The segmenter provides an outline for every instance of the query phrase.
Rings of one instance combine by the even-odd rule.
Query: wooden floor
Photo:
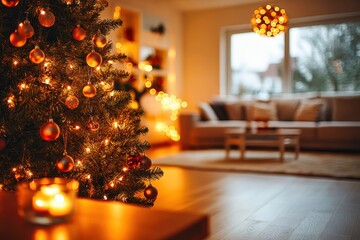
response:
[[[232,240],[265,239],[279,240],[284,239],[297,239],[310,240],[314,239],[329,240],[350,240],[360,239],[360,181],[338,180],[326,178],[310,178],[280,175],[254,174],[208,171],[202,171],[183,169],[175,167],[162,167],[165,176],[152,184],[159,190],[158,198],[153,209],[162,209],[178,211],[185,211],[203,213],[210,216],[210,235],[208,239],[228,239]],[[154,151],[150,153],[151,157],[158,156],[162,153]],[[174,152],[178,151],[177,147],[170,147],[169,150]]]

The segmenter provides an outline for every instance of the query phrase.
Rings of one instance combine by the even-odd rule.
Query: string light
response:
[[[85,151],[88,155],[91,151],[91,150],[88,146],[86,149],[85,147]]]
[[[13,60],[13,65],[16,67],[19,63],[17,60]]]
[[[105,139],[104,142],[105,145],[108,145],[110,141],[109,139]]]
[[[127,167],[123,167],[122,170],[124,172],[128,172],[129,170],[129,168]]]
[[[260,7],[254,11],[253,16],[251,19],[251,23],[254,31],[259,34],[265,36],[273,37],[277,35],[282,32],[285,32],[287,27],[288,18],[285,10],[281,9],[277,6],[266,5],[265,7]]]
[[[108,199],[106,195],[104,195],[103,198],[105,200],[107,200]]]
[[[89,173],[86,178],[89,180],[91,180],[91,175]]]
[[[117,129],[119,125],[117,121],[115,121],[113,122],[113,126],[116,130]]]

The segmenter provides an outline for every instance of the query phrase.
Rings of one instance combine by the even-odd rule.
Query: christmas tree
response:
[[[125,61],[125,54],[111,54],[111,42],[106,37],[111,30],[121,27],[122,20],[101,19],[100,15],[107,5],[106,0],[3,0],[0,6],[0,152],[0,186],[2,190],[13,191],[19,182],[46,177],[58,177],[74,179],[80,181],[79,197],[109,200],[116,200],[148,206],[152,206],[157,196],[157,189],[151,185],[151,181],[160,178],[163,174],[162,169],[151,166],[152,162],[144,152],[150,148],[150,144],[139,137],[148,131],[141,123],[142,110],[131,108],[131,95],[127,92],[114,89],[114,82],[125,83],[128,73],[118,69],[113,64]]]

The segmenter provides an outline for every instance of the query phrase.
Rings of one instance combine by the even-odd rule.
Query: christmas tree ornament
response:
[[[68,96],[65,100],[65,104],[68,108],[72,110],[78,107],[79,103],[79,99],[75,96],[71,94],[71,95]]]
[[[82,41],[86,36],[86,33],[84,29],[79,26],[81,25],[77,25],[77,26],[73,31],[72,35],[74,39],[78,41]]]
[[[86,60],[86,61],[89,66],[94,68],[100,66],[102,62],[102,56],[98,53],[94,51],[93,51],[87,55]]]
[[[114,88],[114,83],[112,80],[110,83],[106,82],[102,82],[101,84],[102,88],[105,92],[111,92]]]
[[[0,151],[4,150],[6,146],[6,139],[2,137],[0,137]]]
[[[39,23],[44,27],[50,27],[54,25],[55,21],[55,15],[49,10],[41,10],[40,15],[39,13],[38,19]]]
[[[56,162],[56,167],[57,167],[59,171],[64,172],[68,172],[72,170],[74,166],[74,161],[72,157],[66,154],[66,152],[64,152],[64,156]]]
[[[6,6],[7,7],[13,7],[17,6],[20,0],[2,0],[2,4]]]
[[[139,166],[140,162],[139,163],[140,157],[139,155],[135,155],[137,156],[132,156],[128,157],[127,162],[126,162],[128,167],[131,169],[134,169]]]
[[[145,170],[149,169],[151,167],[152,163],[151,159],[144,155],[144,156],[141,157],[140,162],[140,168],[144,169]]]
[[[144,192],[144,196],[148,199],[155,199],[157,197],[158,193],[157,189],[150,184],[145,188]]]
[[[53,123],[53,119],[49,119],[49,121],[48,122],[43,124],[40,129],[40,135],[43,140],[48,141],[53,141],[57,139],[60,135],[60,129],[58,125],[54,122]]]
[[[45,55],[43,51],[38,47],[40,46],[35,46],[35,48],[30,52],[29,57],[31,61],[32,62],[36,64],[38,64],[44,61],[45,57]]]
[[[100,126],[99,122],[91,118],[88,122],[87,125],[90,130],[94,132],[98,131],[98,130]]]
[[[88,98],[91,98],[95,96],[97,92],[96,88],[90,83],[88,83],[83,89],[83,95]]]
[[[27,38],[26,38],[22,35],[16,30],[10,35],[10,42],[12,45],[16,47],[20,47],[24,46],[27,40]]]
[[[100,47],[98,48],[103,48],[107,43],[107,39],[105,35],[104,36],[101,32],[97,32],[99,33],[95,34],[92,40],[95,46]]]
[[[27,18],[26,20],[18,25],[18,31],[23,37],[27,38],[31,38],[34,34],[34,29],[30,23],[30,22]]]

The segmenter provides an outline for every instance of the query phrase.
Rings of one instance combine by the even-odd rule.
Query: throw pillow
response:
[[[271,103],[255,103],[253,106],[252,113],[252,117],[254,121],[264,121],[277,120],[277,114],[276,105]]]
[[[203,102],[199,102],[198,107],[199,105],[201,119],[204,120],[211,121],[215,121],[219,120],[216,114],[212,108],[208,103]]]
[[[292,121],[294,118],[295,113],[297,108],[300,103],[300,99],[291,99],[285,98],[287,99],[276,99],[272,100],[276,106],[277,107],[278,119],[281,121]]]
[[[215,103],[210,103],[211,108],[213,109],[216,115],[219,120],[228,120],[229,118],[227,112],[225,108],[225,104],[223,103],[217,102],[213,102]]]
[[[295,121],[318,121],[320,110],[322,106],[323,103],[319,100],[314,100],[306,99],[308,100],[303,100],[298,107],[295,113],[294,120]]]
[[[229,120],[244,120],[244,116],[242,104],[240,103],[225,103],[225,109],[226,109]]]

